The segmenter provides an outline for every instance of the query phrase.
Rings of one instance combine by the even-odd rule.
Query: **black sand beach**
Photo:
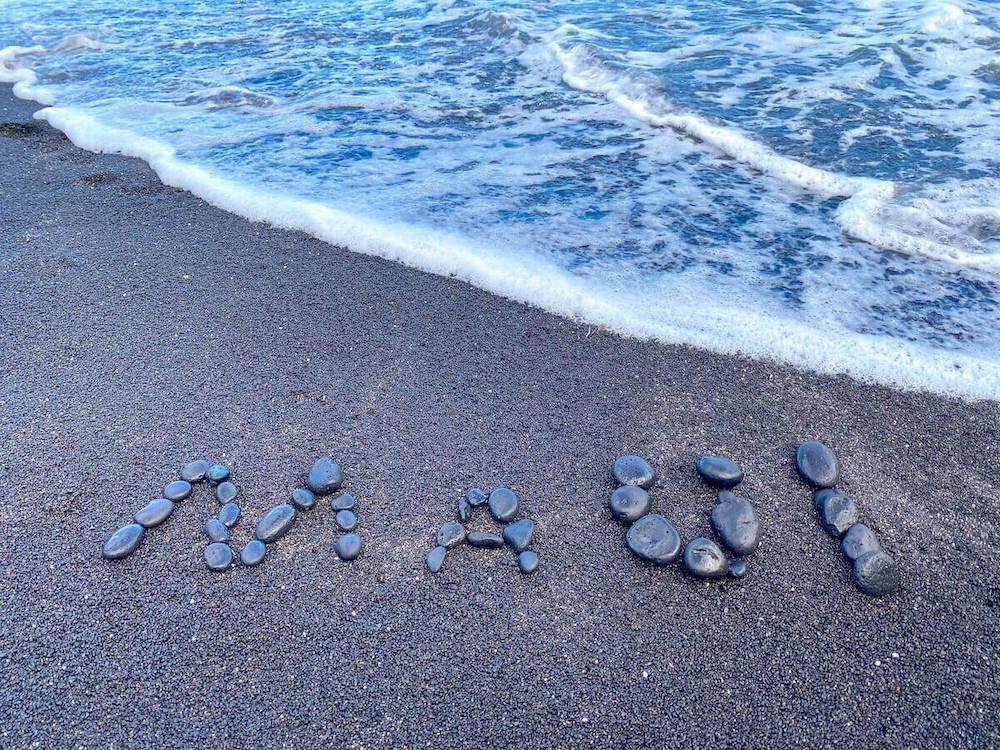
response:
[[[623,338],[501,299],[469,286],[243,220],[166,186],[140,161],[79,151],[7,90],[0,96],[0,377],[0,747],[435,747],[987,746],[1000,744],[1000,405],[901,392],[760,362]],[[262,512],[287,498],[319,455],[338,459],[357,502],[364,552],[353,564],[338,563],[329,502],[304,515],[259,567],[213,574],[204,567],[202,524],[219,509],[203,487],[124,562],[102,561],[100,544],[195,457],[231,465],[245,516],[233,533],[238,552]],[[652,502],[687,539],[708,534],[714,495],[692,469],[702,451],[730,455],[747,471],[741,490],[757,506],[765,534],[745,580],[706,584],[631,556],[606,506],[613,458],[630,451],[648,457],[660,473]],[[837,450],[846,489],[902,569],[903,590],[880,601],[859,594],[836,544],[817,524],[810,491],[794,475],[793,449],[813,437]],[[469,487],[512,486],[535,521],[539,572],[522,577],[510,551],[459,549],[435,577],[422,566],[437,531]],[[499,530],[483,511],[470,527]]]

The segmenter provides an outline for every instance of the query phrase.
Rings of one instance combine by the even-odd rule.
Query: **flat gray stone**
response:
[[[853,577],[858,588],[866,594],[877,597],[884,596],[893,592],[899,588],[900,584],[899,572],[895,562],[888,554],[880,550],[867,552],[855,560],[853,570]]]
[[[719,546],[714,541],[700,536],[690,541],[684,549],[684,566],[688,573],[696,577],[708,579],[719,579],[726,576],[729,568],[727,559]]]
[[[499,522],[506,523],[512,520],[517,514],[519,507],[519,500],[513,491],[504,487],[495,489],[489,496],[488,503],[489,510],[492,516]]]
[[[696,468],[700,476],[706,481],[717,486],[728,488],[738,485],[745,478],[742,470],[735,462],[728,458],[719,456],[703,456],[697,461]]]
[[[204,551],[204,558],[209,569],[215,572],[223,572],[229,569],[233,560],[233,553],[230,547],[226,544],[222,542],[213,542],[206,547]]]
[[[609,499],[609,508],[613,516],[622,523],[627,524],[633,523],[650,511],[650,498],[646,490],[638,486],[632,485],[622,485],[613,491]]]
[[[357,527],[358,523],[357,517],[353,511],[345,509],[337,512],[335,518],[335,522],[342,531],[352,531]]]
[[[228,528],[232,528],[238,521],[241,515],[241,508],[235,503],[230,502],[223,506],[218,515],[219,520]]]
[[[291,504],[281,504],[267,512],[257,524],[255,535],[261,542],[270,543],[276,541],[286,534],[296,520],[296,510]]]
[[[490,532],[474,531],[470,531],[466,536],[466,541],[469,545],[477,548],[494,549],[502,547],[505,541],[498,535]]]
[[[518,554],[518,564],[522,573],[526,575],[533,573],[537,570],[539,563],[539,557],[533,550],[524,550]]]
[[[102,547],[102,554],[105,559],[112,560],[124,558],[133,552],[140,544],[144,535],[145,528],[136,522],[125,526],[115,531]]]
[[[711,524],[716,533],[725,545],[737,555],[744,556],[752,554],[757,548],[760,540],[760,526],[753,506],[745,499],[734,495],[719,502],[713,510],[711,516]]]
[[[458,521],[464,524],[470,520],[472,516],[473,508],[467,500],[462,499],[458,502],[457,511],[457,515]]]
[[[159,498],[152,501],[134,514],[133,520],[145,528],[150,528],[158,526],[166,520],[174,510],[174,503],[166,498]]]
[[[219,483],[216,487],[215,496],[217,501],[220,505],[224,505],[235,500],[238,494],[237,487],[231,482],[226,481]]]
[[[808,441],[801,444],[797,450],[796,457],[796,467],[800,476],[807,482],[818,488],[825,488],[832,487],[837,481],[839,477],[839,468],[837,459],[833,451],[823,444],[816,441]]]
[[[190,496],[192,492],[192,485],[188,482],[184,480],[177,480],[168,484],[163,491],[163,497],[174,502],[178,502],[183,500]]]
[[[356,504],[355,498],[349,493],[345,492],[331,500],[331,507],[333,511],[348,510],[352,510],[355,508]]]
[[[425,562],[426,566],[431,573],[437,573],[441,568],[444,562],[447,549],[442,546],[437,546],[431,550],[427,557]]]
[[[205,525],[204,530],[211,542],[229,542],[229,533],[227,528],[218,518],[210,518]]]
[[[462,524],[455,522],[450,522],[442,525],[437,535],[437,544],[446,548],[451,549],[458,546],[465,540],[466,534],[466,529]]]
[[[193,484],[203,481],[206,477],[207,472],[210,466],[208,462],[204,460],[196,460],[187,464],[181,471],[181,479]]]
[[[316,495],[308,489],[298,488],[291,493],[291,503],[297,508],[301,510],[309,510],[313,508],[317,501]]]
[[[645,459],[634,455],[627,455],[619,458],[614,462],[611,472],[614,480],[620,485],[635,485],[647,490],[654,484],[656,476],[655,471]]]
[[[339,558],[344,561],[351,561],[358,557],[362,549],[362,541],[360,536],[354,532],[349,534],[345,534],[338,538],[335,544],[335,550]]]
[[[475,508],[486,504],[488,500],[488,494],[483,490],[479,488],[473,488],[467,491],[466,499],[469,503],[469,504]]]
[[[814,496],[814,500],[821,524],[828,533],[839,539],[845,535],[847,531],[859,521],[859,512],[855,503],[844,493],[837,489],[829,488],[817,491]]]
[[[534,520],[528,519],[522,519],[518,521],[505,526],[502,533],[503,539],[514,551],[519,553],[529,547],[531,542],[535,526]]]
[[[626,533],[625,537],[627,545],[632,552],[644,560],[659,564],[668,564],[673,562],[679,557],[681,550],[681,538],[669,521],[659,514],[649,514],[634,522]]]
[[[321,496],[329,495],[339,489],[343,482],[343,474],[341,468],[329,457],[320,457],[313,465],[309,473],[307,484],[308,489],[314,493]]]
[[[230,475],[230,471],[229,468],[221,464],[213,464],[208,469],[206,473],[206,477],[211,484],[216,485],[229,479]]]
[[[254,539],[248,542],[240,554],[240,561],[244,566],[251,567],[256,565],[263,561],[266,553],[266,545],[258,539]]]
[[[853,563],[860,557],[868,552],[881,551],[881,546],[876,536],[865,524],[857,523],[850,527],[842,540],[841,547],[844,556]]]

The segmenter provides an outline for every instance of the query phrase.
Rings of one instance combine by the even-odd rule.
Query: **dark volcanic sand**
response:
[[[817,376],[770,364],[621,338],[439,278],[237,218],[163,185],[140,161],[83,153],[45,125],[0,128],[0,374],[0,635],[0,747],[86,747],[534,746],[914,746],[999,743],[1000,409]],[[337,562],[335,522],[327,500],[305,514],[259,567],[214,574],[205,569],[203,523],[219,506],[203,484],[122,563],[103,562],[100,545],[195,457],[230,464],[245,516],[232,531],[237,554],[263,511],[285,500],[324,453],[341,463],[357,505],[365,552],[352,565]],[[703,583],[632,557],[607,509],[610,463],[629,451],[648,457],[659,473],[651,508],[669,517],[685,539],[708,535],[715,493],[694,472],[702,452],[732,456],[747,472],[738,492],[755,503],[764,537],[743,582]],[[825,441],[840,455],[843,487],[901,566],[904,590],[882,601],[866,598],[855,589],[837,544],[817,524],[811,491],[795,477],[793,449],[807,437]],[[456,550],[436,577],[422,567],[438,530],[470,486],[513,488],[538,526],[532,547],[543,557],[538,573],[522,578],[511,551]],[[0,121],[29,123],[32,106],[2,95]],[[482,508],[469,528],[499,530]]]

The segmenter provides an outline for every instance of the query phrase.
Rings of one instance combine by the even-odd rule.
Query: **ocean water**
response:
[[[293,0],[281,3],[172,0],[125,5],[107,0],[4,0],[0,9],[0,79],[15,82],[15,93],[48,105],[39,114],[83,147],[145,158],[168,184],[184,187],[223,208],[441,274],[454,274],[488,290],[626,333],[782,361],[819,371],[972,397],[1000,397],[1000,2],[919,0],[681,1],[450,2]]]

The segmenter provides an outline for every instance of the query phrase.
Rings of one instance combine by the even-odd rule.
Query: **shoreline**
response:
[[[5,746],[281,746],[405,744],[562,746],[792,745],[986,745],[1000,743],[996,551],[1000,544],[1000,405],[899,390],[748,359],[618,336],[493,295],[470,285],[239,218],[164,184],[138,159],[80,151],[7,90],[0,98],[0,216],[8,247],[0,261],[0,332],[6,354],[0,370],[0,548],[7,605],[0,614],[9,643],[0,702],[0,736]],[[257,568],[214,574],[204,568],[202,524],[218,508],[202,490],[123,562],[101,561],[100,546],[192,458],[223,461],[232,468],[245,518],[232,530],[237,553],[263,512],[286,498],[321,454],[338,460],[358,505],[365,551],[349,566],[337,562],[329,503],[304,515]],[[707,584],[635,559],[607,510],[610,462],[626,452],[645,456],[659,472],[652,503],[688,539],[707,534],[714,495],[693,472],[698,454],[719,452],[736,459],[748,476],[741,488],[762,518],[763,539],[744,580]],[[812,438],[827,442],[839,455],[844,487],[901,568],[903,589],[880,601],[859,594],[835,542],[817,524],[810,491],[797,479],[791,457],[797,442]],[[524,578],[508,553],[458,549],[435,577],[422,564],[466,489],[513,487],[536,523],[540,570]],[[497,531],[482,514],[471,527]]]

